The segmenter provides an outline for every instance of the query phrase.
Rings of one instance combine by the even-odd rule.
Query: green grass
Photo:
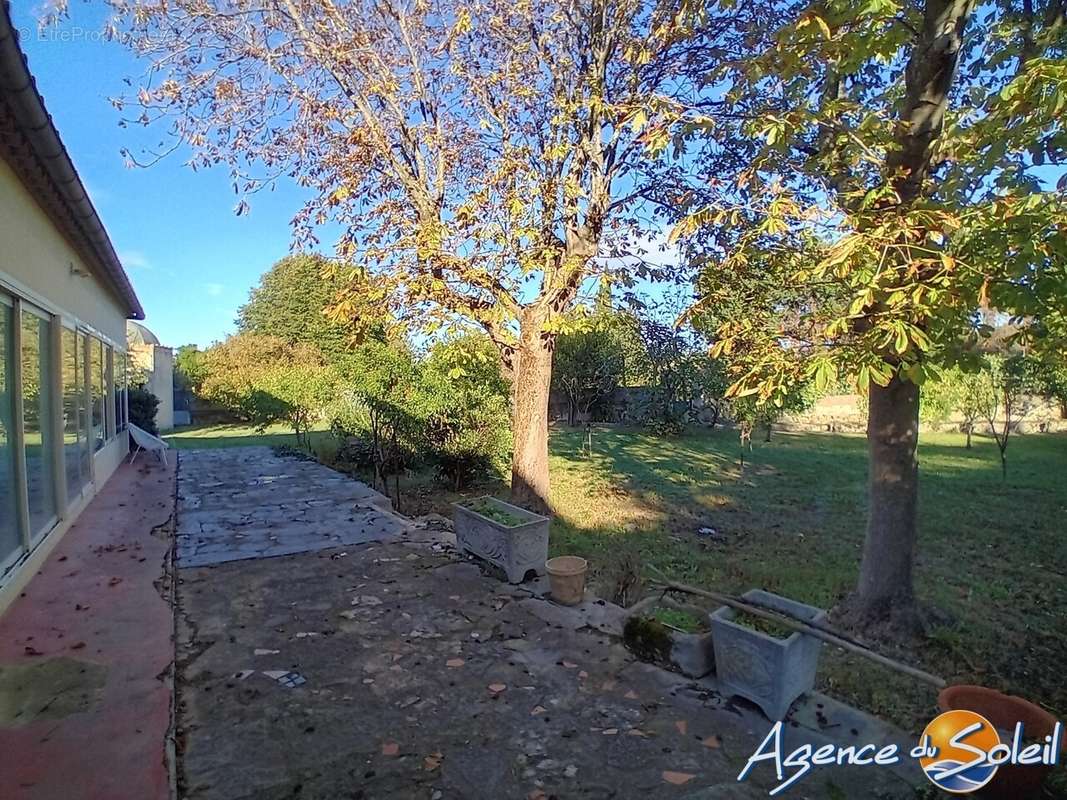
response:
[[[866,509],[866,441],[864,436],[776,433],[770,443],[757,442],[741,471],[736,433],[728,430],[698,431],[668,441],[634,429],[602,428],[594,431],[592,456],[583,454],[584,432],[554,431],[550,459],[556,515],[552,530],[552,554],[572,553],[589,559],[598,592],[610,594],[620,562],[627,552],[684,582],[733,594],[757,587],[829,609],[855,584],[863,541]],[[921,445],[920,536],[915,578],[922,602],[947,618],[917,650],[894,655],[946,677],[950,683],[975,682],[1027,697],[1067,717],[1067,688],[1060,669],[1067,655],[1067,548],[1063,535],[1067,498],[1067,436],[1034,435],[1011,440],[1007,481],[1002,480],[995,444],[979,437],[969,452],[961,435],[924,432]],[[936,691],[844,652],[826,649],[820,674],[822,690],[916,731],[936,713]],[[410,490],[419,511],[448,512],[447,503],[459,497],[414,480]],[[506,491],[502,485],[473,487],[467,495]],[[713,527],[720,537],[699,536],[698,529]]]
[[[734,594],[756,587],[829,609],[855,584],[861,552],[866,514],[866,442],[864,436],[776,433],[770,443],[757,442],[740,470],[736,434],[731,430],[697,431],[667,441],[639,431],[607,427],[594,430],[592,456],[583,454],[584,431],[553,431],[550,447],[554,505],[558,510],[552,526],[551,554],[574,554],[589,558],[597,591],[610,595],[619,565],[629,553],[641,565],[653,564],[680,581]],[[970,681],[1024,696],[1067,718],[1067,684],[1061,673],[1067,654],[1067,546],[1064,540],[1067,499],[1067,436],[1032,435],[1011,440],[1007,481],[1002,480],[995,444],[977,437],[973,451],[964,449],[962,435],[924,432],[921,442],[920,536],[915,580],[921,601],[947,618],[916,651],[895,654],[957,683]],[[827,647],[820,671],[820,689],[916,731],[936,713],[936,691],[861,659]],[[433,511],[450,516],[449,502],[491,493],[506,498],[506,486],[497,480],[456,493],[439,488],[429,475],[419,474],[403,481],[402,512],[413,515]],[[293,435],[274,431],[260,437],[248,428],[186,430],[169,440],[179,447],[295,442]],[[330,450],[329,433],[316,433],[312,438],[323,451]],[[697,535],[701,527],[716,528],[717,538]]]
[[[162,436],[174,449],[200,449],[245,446],[298,446],[297,438],[289,426],[281,424],[274,424],[261,431],[247,424],[223,424],[184,427]],[[332,453],[336,446],[334,436],[326,429],[312,430],[309,436],[310,444],[316,452],[327,450]]]
[[[641,432],[604,429],[595,433],[592,457],[582,457],[582,433],[558,432],[552,439],[553,500],[559,511],[553,530],[553,549],[589,557],[592,563],[615,561],[620,549],[637,548],[642,558],[687,583],[738,593],[757,586],[827,609],[855,584],[865,529],[866,441],[862,436],[778,433],[769,444],[758,443],[740,470],[736,435],[731,431],[696,432],[668,442]],[[921,445],[920,536],[916,577],[921,600],[950,617],[916,653],[901,654],[954,682],[977,682],[1030,697],[1062,716],[1067,715],[1067,690],[1060,671],[1067,651],[1067,561],[1063,522],[1067,508],[1067,437],[1048,435],[1017,438],[1010,443],[1008,479],[1002,480],[995,444],[980,438],[969,452],[958,434],[925,433]],[[822,674],[822,689],[913,729],[935,712],[935,691],[856,658],[829,651]],[[714,541],[696,534],[700,527],[713,527],[726,541]]]

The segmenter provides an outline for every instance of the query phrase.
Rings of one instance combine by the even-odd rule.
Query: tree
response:
[[[394,478],[394,499],[399,511],[401,501],[399,480],[401,474],[414,460],[419,447],[419,437],[428,413],[426,393],[422,391],[418,378],[418,364],[410,350],[395,343],[370,340],[361,347],[347,354],[338,365],[344,384],[351,392],[357,413],[352,417],[362,423],[361,429],[354,432],[369,439],[372,451],[373,482],[388,493],[388,477]]]
[[[989,409],[996,405],[995,387],[988,363],[982,359],[977,366],[965,370],[956,364],[941,373],[938,378],[924,382],[921,391],[921,417],[934,422],[944,422],[956,413],[961,419],[961,429],[966,435],[966,449],[972,449],[972,436],[976,423],[987,418]]]
[[[1058,405],[1060,417],[1067,420],[1067,355],[1061,352],[1047,352],[1034,368],[1034,381],[1036,391],[1048,400],[1054,402]]]
[[[770,403],[760,403],[751,395],[734,399],[729,404],[730,415],[738,429],[740,445],[740,466],[744,469],[744,451],[746,447],[752,451],[751,437],[756,428],[761,426],[765,428],[766,434],[765,441],[770,442],[774,423],[787,413],[800,413],[811,407],[816,398],[809,384],[796,387],[781,399],[781,405]]]
[[[557,339],[554,355],[553,370],[553,383],[555,388],[566,397],[568,404],[568,425],[576,426],[578,414],[587,414],[594,405],[610,398],[620,384],[624,370],[625,356],[620,340],[611,324],[611,319],[593,320],[590,327],[560,335]]]
[[[202,354],[198,362],[204,376],[200,385],[201,394],[207,399],[228,408],[262,428],[273,422],[286,421],[292,426],[299,442],[306,445],[306,435],[313,420],[319,416],[336,390],[338,376],[325,362],[317,349],[305,344],[291,345],[277,337],[242,332],[214,345]]]
[[[825,385],[843,372],[869,392],[869,492],[867,530],[858,584],[837,610],[838,622],[869,632],[905,636],[922,628],[912,578],[917,532],[919,387],[937,364],[949,364],[989,332],[976,312],[992,308],[1019,320],[1019,338],[1041,348],[1063,330],[1067,246],[1064,180],[1057,191],[1043,182],[1037,166],[1062,156],[1064,144],[1064,47],[1063,2],[989,2],[977,18],[970,0],[930,0],[908,5],[891,1],[878,3],[793,3],[760,52],[709,77],[735,105],[736,120],[705,119],[697,107],[686,114],[681,129],[713,131],[717,141],[739,142],[738,149],[708,147],[701,163],[717,179],[689,189],[677,234],[694,234],[690,254],[712,284],[754,286],[754,302],[746,314],[732,314],[716,331],[718,349],[749,354],[745,370],[734,377],[733,393],[770,402],[807,376]],[[786,315],[766,299],[770,290],[754,273],[769,260],[780,265],[787,285],[810,300]]]
[[[313,345],[330,361],[352,347],[358,330],[353,323],[344,324],[328,317],[326,312],[347,284],[350,268],[334,264],[319,254],[299,254],[285,257],[277,262],[261,276],[259,284],[250,291],[249,301],[239,308],[236,324],[239,332],[279,337],[290,345],[303,343]]]
[[[197,393],[206,373],[203,362],[203,354],[195,344],[187,344],[179,347],[174,355],[175,378],[180,387]]]
[[[511,444],[507,385],[500,374],[499,359],[485,336],[467,335],[435,344],[422,367],[419,384],[428,399],[424,436],[427,454],[441,477],[457,492],[480,475],[498,473],[507,462]]]
[[[693,414],[698,403],[713,406],[715,423],[720,415],[723,395],[727,384],[722,362],[708,357],[709,343],[695,326],[670,324],[661,318],[659,313],[646,309],[625,315],[622,330],[632,329],[633,334],[624,338],[632,342],[640,342],[640,348],[629,347],[628,378],[646,389],[647,394],[639,412],[643,423],[658,433],[669,435],[680,433]]]
[[[1007,448],[1012,434],[1033,408],[1033,394],[1039,390],[1038,373],[1040,365],[1026,355],[1017,354],[1006,356],[991,356],[990,361],[990,381],[993,390],[984,410],[984,415],[998,448],[1001,462],[1003,479],[1007,477]]]
[[[697,101],[705,84],[680,78],[684,72],[744,55],[746,27],[761,5],[743,1],[715,10],[681,0],[651,0],[416,2],[365,0],[345,4],[291,0],[238,6],[201,0],[109,1],[116,15],[114,29],[151,67],[136,97],[126,100],[138,123],[166,119],[177,142],[191,146],[193,167],[228,165],[244,212],[253,193],[288,175],[314,194],[294,220],[299,244],[311,243],[318,224],[332,221],[344,228],[336,255],[360,267],[332,308],[335,320],[375,320],[385,309],[430,327],[463,318],[487,331],[513,375],[512,499],[537,508],[548,503],[547,411],[556,324],[568,313],[590,276],[607,273],[625,283],[663,270],[631,256],[658,226],[642,195],[651,164],[641,145],[671,140],[663,119],[667,109]]]

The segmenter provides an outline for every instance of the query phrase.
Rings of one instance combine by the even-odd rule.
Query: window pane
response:
[[[26,311],[22,315],[22,389],[27,483],[31,534],[35,535],[52,522],[55,515],[55,504],[53,480],[52,432],[52,376],[50,333],[52,323]]]
[[[89,338],[90,352],[90,382],[92,423],[92,433],[93,451],[99,450],[104,444],[106,437],[104,425],[104,370],[103,343],[95,338]]]
[[[91,477],[91,467],[89,395],[86,388],[89,380],[88,353],[89,336],[81,332],[77,332],[77,373],[78,389],[77,393],[78,403],[77,407],[79,470],[82,484],[87,483]]]
[[[62,333],[63,349],[63,373],[64,461],[69,501],[78,495],[88,476],[81,471],[81,455],[85,442],[79,438],[83,388],[79,378],[82,353],[78,348],[79,337],[71,330],[64,328]]]
[[[14,372],[14,351],[13,309],[0,301],[0,565],[10,566],[10,561],[23,549],[18,523],[17,501],[15,489],[14,416],[14,388],[12,384]]]
[[[127,428],[126,409],[126,394],[128,385],[127,374],[127,353],[116,352],[114,356],[115,416],[117,431],[123,431]]]

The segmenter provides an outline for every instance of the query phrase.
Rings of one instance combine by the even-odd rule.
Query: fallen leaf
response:
[[[588,678],[589,676],[588,672],[587,672],[583,670],[578,673],[578,675],[579,679],[583,680]]]
[[[543,790],[539,789],[535,789],[527,794],[527,800],[546,800],[547,797]]]
[[[446,666],[449,668],[457,668],[462,667],[465,663],[464,659],[460,658],[453,658],[446,661]]]
[[[705,738],[701,743],[706,747],[712,749],[718,749],[721,745],[722,742],[720,736],[715,735]]]
[[[634,736],[638,736],[643,738],[647,738],[649,734],[642,730],[638,728],[633,728],[627,731],[627,735]]]
[[[425,757],[424,762],[424,769],[428,771],[432,771],[439,768],[443,759],[443,754],[440,752],[436,752]]]
[[[84,641],[80,641],[70,646],[69,650],[78,650],[82,649],[86,647],[86,643]]]
[[[626,699],[637,700],[639,696],[632,690],[628,690],[625,695],[624,695]]]
[[[663,780],[674,785],[683,785],[692,780],[695,776],[694,774],[672,771],[663,771],[662,776]]]
[[[506,684],[500,683],[493,683],[488,686],[489,691],[495,694],[501,693],[506,690],[507,687]]]
[[[561,665],[568,669],[574,669],[578,667],[578,664],[568,661],[564,660]]]
[[[28,656],[36,656],[43,655],[43,653],[32,646],[24,646],[24,654]]]
[[[618,735],[618,728],[609,728],[602,731],[602,735]]]
[[[535,706],[531,713],[532,716],[537,716],[541,715],[545,713],[547,709],[540,705]]]
[[[675,726],[679,734],[686,735],[688,728],[686,720],[679,720],[675,722]]]
[[[395,742],[385,742],[382,746],[381,751],[382,755],[391,757],[399,755],[399,744]]]
[[[601,688],[604,691],[610,691],[614,689],[616,685],[616,681],[611,679],[607,679],[602,683]]]
[[[113,587],[121,583],[123,579],[119,577],[112,577],[108,582],[108,586]]]

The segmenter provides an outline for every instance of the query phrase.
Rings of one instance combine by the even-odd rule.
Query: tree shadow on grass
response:
[[[613,565],[628,551],[680,580],[732,593],[758,586],[827,608],[854,584],[862,550],[866,518],[867,449],[864,435],[775,433],[770,444],[756,443],[743,473],[738,470],[738,443],[732,430],[699,431],[674,439],[661,439],[637,430],[602,428],[593,431],[591,455],[584,452],[585,432],[561,430],[552,434],[553,480],[557,513],[552,532],[553,553],[570,552],[588,557],[598,581],[611,585]],[[955,680],[972,680],[1025,695],[1061,712],[1067,704],[1059,667],[1067,655],[1067,617],[1056,610],[1067,607],[1067,548],[1063,547],[1062,518],[1067,509],[1067,491],[1061,482],[1067,455],[1066,436],[1039,434],[1017,438],[1009,450],[1009,480],[1002,480],[995,445],[979,438],[968,452],[961,436],[924,434],[920,444],[920,535],[916,573],[920,597],[954,616],[956,623],[937,631],[918,657],[927,667]],[[868,671],[831,663],[826,672],[845,698],[905,724],[912,714],[920,718],[929,699],[879,672],[884,691],[873,691]],[[697,533],[701,526],[716,528],[715,538]]]

